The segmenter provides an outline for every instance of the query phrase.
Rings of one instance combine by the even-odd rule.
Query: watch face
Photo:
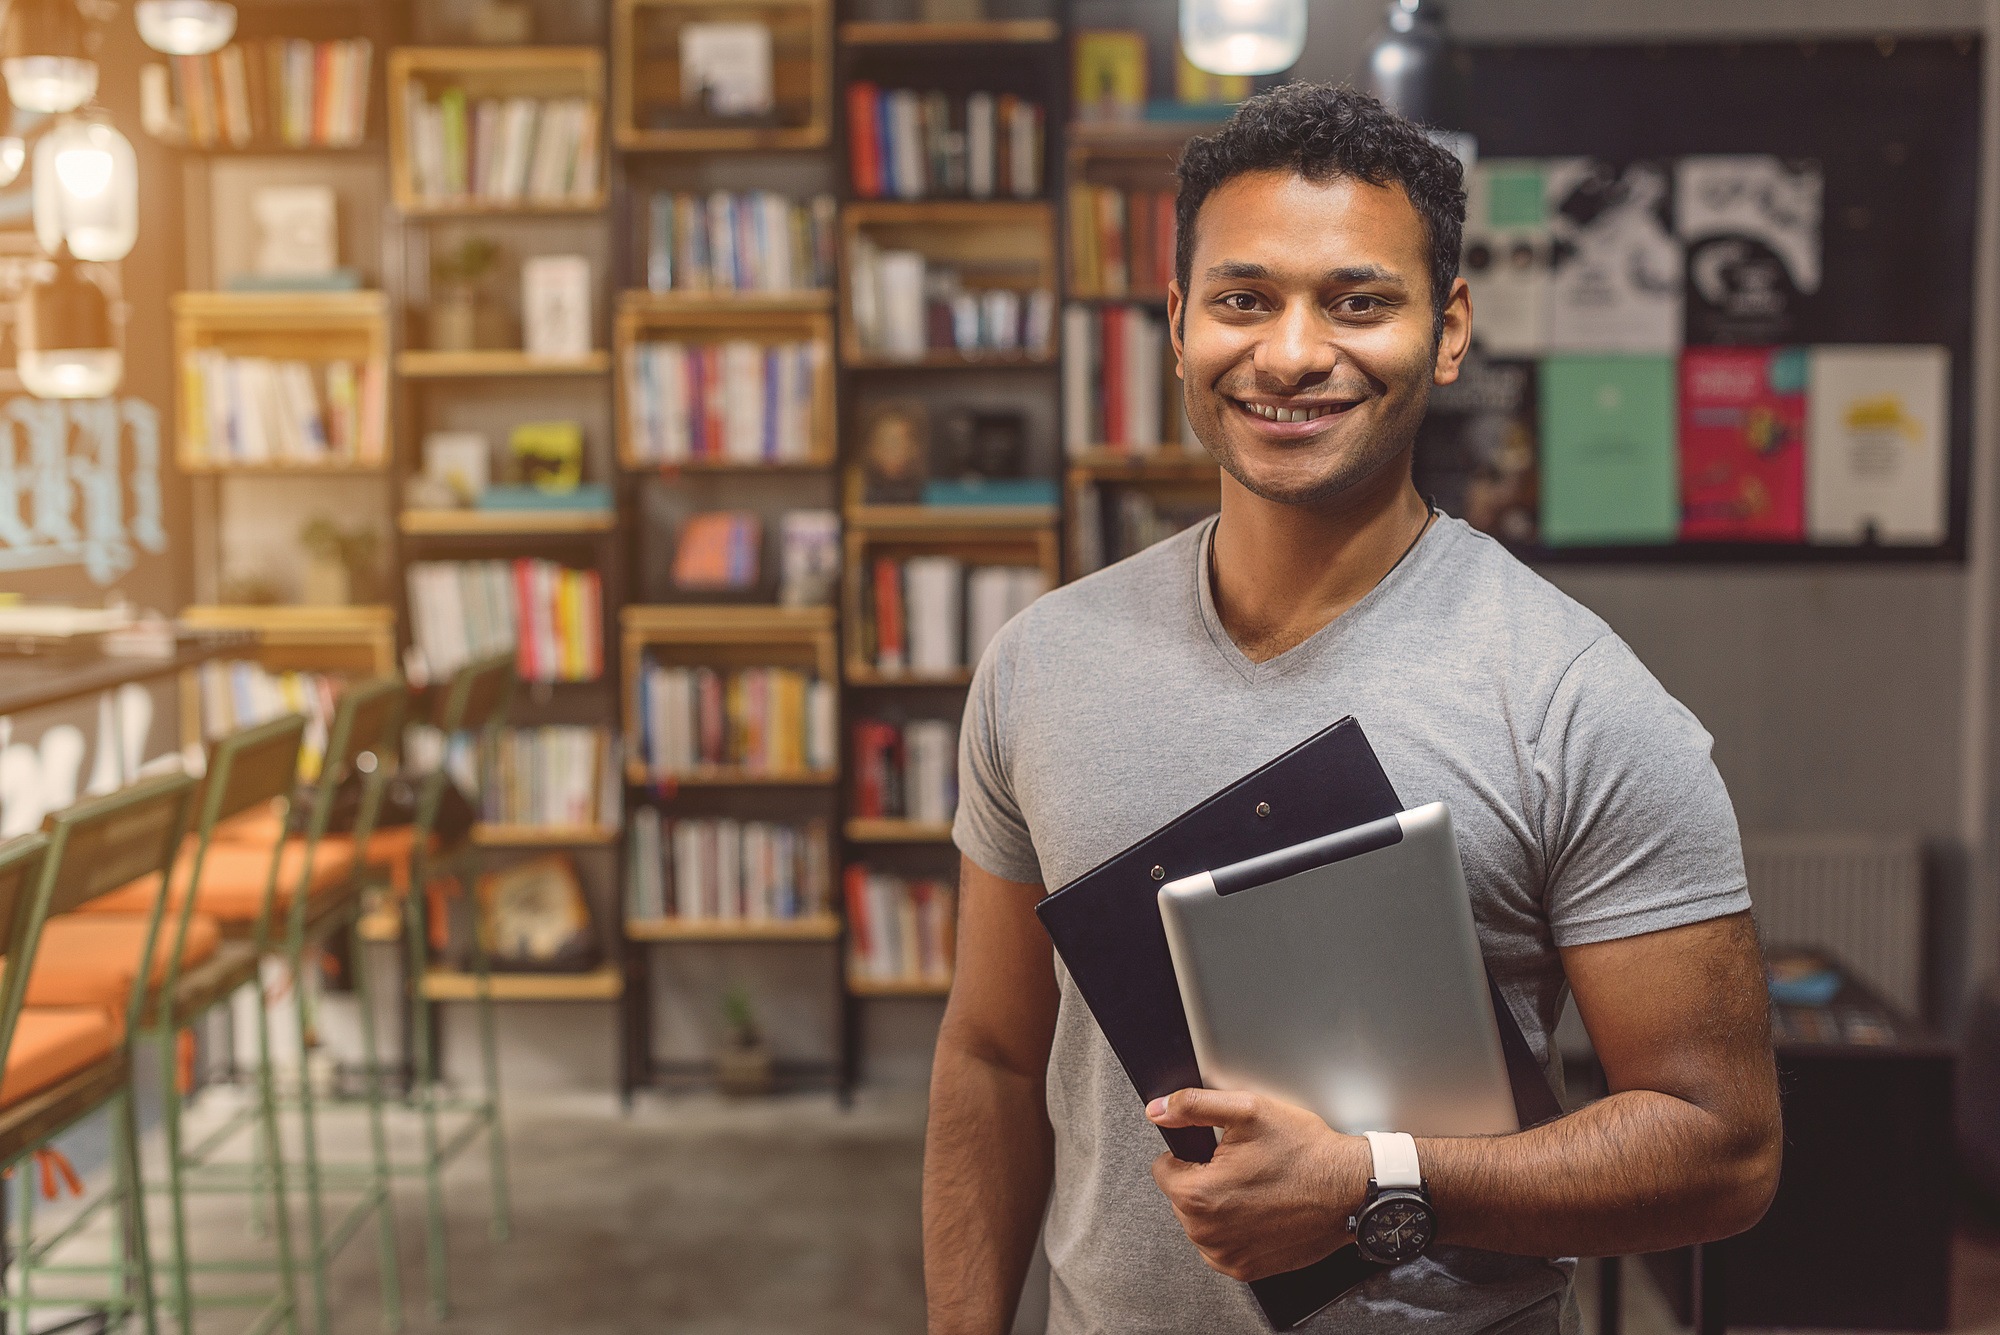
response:
[[[1363,1254],[1380,1263],[1395,1264],[1415,1258],[1426,1250],[1434,1234],[1435,1216],[1430,1204],[1417,1194],[1408,1192],[1387,1192],[1365,1209],[1357,1222],[1356,1241]]]

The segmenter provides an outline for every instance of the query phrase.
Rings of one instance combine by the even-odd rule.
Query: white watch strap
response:
[[[1414,1137],[1405,1133],[1366,1132],[1365,1136],[1371,1147],[1373,1162],[1373,1178],[1378,1188],[1421,1188],[1422,1180]]]

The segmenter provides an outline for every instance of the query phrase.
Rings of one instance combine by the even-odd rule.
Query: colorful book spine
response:
[[[411,191],[421,200],[434,203],[460,202],[561,204],[592,201],[598,193],[602,110],[596,101],[579,97],[537,98],[522,96],[470,99],[462,87],[441,88],[434,97],[420,81],[412,80],[405,89],[406,163]]]
[[[826,370],[826,349],[820,342],[764,344],[736,340],[717,344],[637,343],[628,350],[626,429],[629,455],[635,462],[665,465],[702,462],[769,463],[806,461],[816,456],[814,399]]]
[[[957,98],[935,90],[885,89],[864,80],[848,84],[849,170],[854,195],[864,199],[1039,197],[1045,189],[1045,114],[1041,105],[1013,95],[977,92]]]
[[[480,759],[483,765],[481,820],[491,823],[544,828],[582,828],[595,824],[604,804],[609,736],[603,729],[585,726],[553,725],[501,731]]]
[[[955,930],[955,896],[947,882],[874,871],[861,864],[852,864],[843,874],[843,898],[847,914],[850,975],[858,981],[888,984],[947,986],[952,977]]]
[[[639,752],[648,773],[656,782],[715,768],[766,774],[793,774],[828,770],[837,766],[836,693],[833,684],[792,668],[766,667],[721,671],[705,666],[688,667],[647,661],[638,684]]]

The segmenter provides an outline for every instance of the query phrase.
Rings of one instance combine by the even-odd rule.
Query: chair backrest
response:
[[[460,669],[449,685],[439,725],[447,737],[462,731],[480,731],[501,725],[515,680],[515,658],[511,653],[475,661]]]
[[[173,773],[142,780],[112,793],[82,802],[48,816],[45,828],[52,843],[46,876],[52,878],[47,910],[51,915],[71,911],[95,898],[150,874],[168,875],[186,827],[195,781],[183,773]]]
[[[216,744],[210,757],[199,829],[206,835],[221,821],[280,797],[289,797],[295,785],[306,720],[302,714],[291,714],[229,734]]]
[[[25,993],[25,984],[31,967],[34,942],[30,930],[37,920],[37,896],[44,888],[44,872],[49,847],[47,837],[35,831],[0,843],[0,947],[4,947],[7,964],[0,976],[0,1068],[4,1067],[13,1031]]]

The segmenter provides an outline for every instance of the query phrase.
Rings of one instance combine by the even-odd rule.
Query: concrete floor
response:
[[[400,1184],[397,1204],[406,1329],[504,1334],[627,1335],[667,1331],[682,1335],[873,1335],[923,1330],[918,1210],[923,1106],[920,1095],[865,1095],[846,1113],[818,1095],[736,1104],[707,1096],[647,1099],[628,1117],[599,1097],[521,1098],[506,1110],[515,1235],[503,1244],[489,1239],[490,1195],[485,1155],[476,1147],[459,1160],[446,1179],[452,1314],[440,1323],[425,1308],[423,1193],[414,1179]],[[1953,1329],[2000,1332],[2000,1229],[1980,1224],[1961,1231]],[[331,1328],[340,1335],[374,1335],[384,1327],[373,1226],[356,1235],[330,1273]],[[270,1244],[250,1233],[242,1201],[210,1197],[196,1201],[193,1249],[203,1259],[267,1256]],[[1625,1328],[1629,1335],[1674,1335],[1679,1329],[1637,1266],[1627,1266]],[[327,1127],[331,1158],[359,1148],[362,1123],[348,1114]],[[245,1326],[243,1313],[220,1312],[199,1322],[200,1335],[233,1335]],[[1594,1265],[1584,1265],[1581,1297],[1586,1333],[1595,1329]],[[398,1148],[414,1151],[414,1126],[398,1118]],[[154,1246],[163,1251],[166,1213],[155,1206]],[[204,1112],[215,1116],[231,1095],[221,1090]]]

